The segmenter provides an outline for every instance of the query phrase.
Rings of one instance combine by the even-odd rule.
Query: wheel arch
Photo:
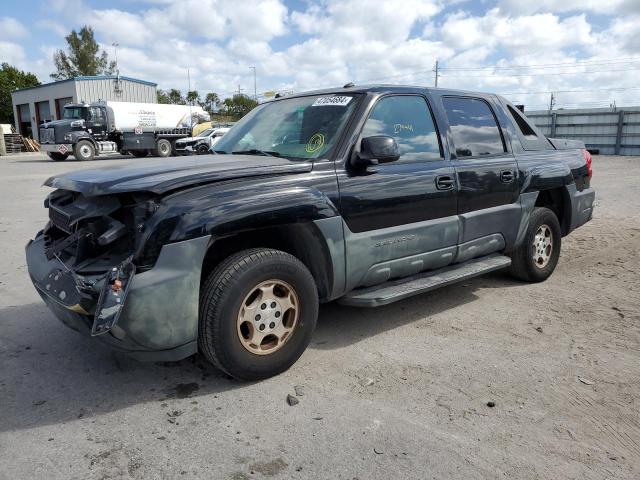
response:
[[[96,141],[92,136],[87,133],[82,134],[84,135],[79,135],[74,138],[73,143],[74,148],[76,146],[75,145],[81,141],[86,140],[90,142],[93,146],[95,150],[96,156],[98,153],[98,146]]]
[[[328,300],[331,296],[335,286],[335,276],[334,265],[328,243],[323,233],[313,221],[306,221],[268,226],[250,230],[244,230],[213,237],[207,249],[203,262],[201,281],[201,286],[210,273],[221,261],[237,252],[252,248],[270,248],[283,251],[292,255],[300,260],[310,271],[316,283],[320,300]]]
[[[570,196],[566,187],[557,187],[539,191],[534,206],[537,207],[544,207],[549,209],[557,216],[561,228],[561,232],[563,236],[567,235],[570,231],[571,227],[571,216],[572,212]]]

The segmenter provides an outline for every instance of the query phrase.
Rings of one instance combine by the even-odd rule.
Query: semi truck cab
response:
[[[40,141],[42,150],[47,152],[48,156],[55,161],[61,161],[73,154],[78,160],[89,160],[101,153],[110,153],[119,151],[120,147],[116,139],[111,138],[111,133],[115,131],[113,113],[105,104],[94,104],[78,103],[65,105],[63,112],[62,119],[43,124],[40,129]]]

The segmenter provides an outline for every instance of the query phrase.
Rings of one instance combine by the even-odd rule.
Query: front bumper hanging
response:
[[[128,258],[108,271],[99,275],[79,275],[56,258],[47,259],[43,237],[41,233],[26,246],[27,265],[34,286],[46,304],[59,320],[72,329],[89,333],[97,339],[115,349],[145,360],[178,360],[197,352],[198,310],[202,263],[210,240],[210,235],[163,246],[153,269],[138,273],[132,261]]]

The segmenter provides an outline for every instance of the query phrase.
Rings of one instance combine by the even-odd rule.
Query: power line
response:
[[[559,102],[554,105],[554,109],[557,110],[560,108],[606,108],[611,105],[610,101],[604,101],[590,102],[571,102],[567,103]],[[548,110],[549,104],[536,103],[534,104],[528,104],[524,103],[529,110],[535,109],[544,110]],[[640,100],[636,99],[634,100],[624,101],[623,103],[626,105],[631,105],[635,106],[640,105]],[[622,102],[618,102],[617,107],[621,107]]]
[[[629,59],[615,59],[608,61],[590,61],[567,63],[528,65],[522,65],[509,67],[503,66],[490,66],[474,68],[445,68],[439,67],[438,71],[443,72],[450,71],[454,72],[461,71],[479,71],[488,69],[503,70],[529,68],[555,68],[559,66],[564,66],[568,67],[575,66],[588,66],[613,64],[636,63],[640,62],[640,58],[636,57],[629,57]],[[425,69],[386,76],[356,80],[357,83],[366,83],[381,80],[419,75],[420,74],[431,74],[434,69]],[[482,77],[489,75],[464,75],[459,78]],[[445,76],[449,78],[454,78],[458,76],[444,75],[440,74],[439,76]],[[599,73],[597,72],[583,72],[586,73]],[[511,76],[509,75],[496,75],[499,76]],[[520,74],[522,76],[529,76],[529,74],[524,75]],[[621,71],[627,71],[627,69]]]
[[[570,67],[575,66],[582,66],[605,65],[614,64],[635,63],[640,62],[640,57],[627,57],[629,58],[624,58],[608,60],[589,60],[566,63],[535,64],[533,65],[515,65],[511,66],[497,65],[480,67],[458,68],[453,67],[451,68],[441,68],[442,71],[476,71],[489,69],[498,70],[505,70],[529,68],[553,68],[562,66],[566,66]]]
[[[511,95],[534,95],[538,94],[561,93],[585,93],[589,92],[612,91],[619,91],[636,90],[640,89],[640,87],[614,87],[616,88],[592,89],[586,89],[564,90],[557,90],[528,92],[518,92],[500,93],[498,94],[504,96]]]
[[[441,77],[446,78],[482,78],[499,77],[503,78],[518,77],[550,76],[567,75],[585,75],[599,73],[625,72],[636,71],[640,70],[640,68],[629,68],[625,69],[617,69],[586,71],[564,72],[542,73],[511,74],[503,74],[495,75],[491,74],[485,75],[448,75],[442,74]]]

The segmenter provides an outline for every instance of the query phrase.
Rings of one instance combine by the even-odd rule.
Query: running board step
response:
[[[463,263],[451,265],[446,267],[405,278],[394,280],[375,286],[356,289],[339,299],[340,304],[361,307],[375,307],[388,304],[419,294],[423,293],[464,280],[507,267],[511,264],[511,258],[498,254],[493,254],[487,256],[469,260]]]

